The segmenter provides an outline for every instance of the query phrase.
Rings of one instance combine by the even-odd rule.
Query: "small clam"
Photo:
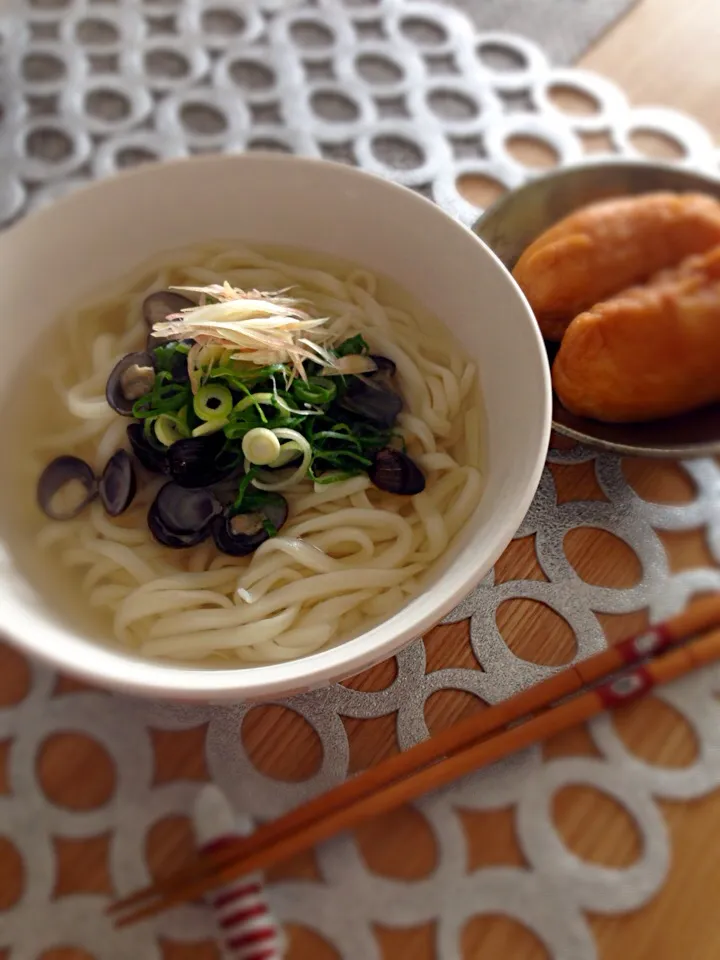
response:
[[[255,509],[244,512],[236,512],[230,507],[214,521],[212,533],[216,546],[221,552],[234,556],[244,556],[253,552],[272,535],[268,527],[279,530],[287,520],[288,512],[288,502],[279,494],[269,492]]]
[[[169,481],[159,492],[148,513],[148,526],[154,538],[163,545],[174,548],[182,548],[196,545],[208,537],[213,519],[219,514],[222,508],[219,502],[209,490],[201,489],[190,490]]]
[[[105,467],[99,482],[98,489],[99,495],[106,512],[113,517],[120,515],[129,507],[136,493],[137,485],[132,459],[126,451],[121,449],[112,456]]]
[[[138,461],[148,470],[155,473],[167,474],[170,470],[166,450],[157,445],[145,435],[142,422],[134,422],[127,427],[127,435],[134,454]]]
[[[106,389],[106,397],[109,404],[118,414],[131,417],[135,401],[150,391],[154,385],[155,379],[154,360],[151,354],[144,352],[135,352],[127,355],[120,360],[113,369],[108,378]]]
[[[90,466],[84,461],[76,457],[65,455],[56,458],[46,467],[39,479],[37,489],[37,502],[45,514],[54,520],[70,520],[77,516],[95,497],[98,491],[96,478]]]
[[[178,313],[184,309],[197,305],[186,297],[168,290],[152,293],[143,301],[143,317],[149,330],[146,345],[146,350],[151,351],[157,347],[164,345],[177,339],[176,337],[167,337],[159,336],[153,333],[153,328],[156,323],[164,322],[168,316]]]
[[[395,362],[389,358],[379,355],[370,355],[370,359],[376,364],[376,371],[366,375],[376,379],[389,379],[395,376],[397,368]]]
[[[220,455],[225,439],[223,432],[218,432],[201,436],[178,440],[168,448],[167,453],[170,474],[175,482],[181,486],[191,488],[208,486],[224,479],[236,468],[233,459],[223,460]]]
[[[168,316],[180,312],[185,309],[196,305],[193,301],[182,295],[169,290],[163,290],[152,293],[145,298],[142,307],[143,317],[147,326],[151,331],[155,324],[165,321]]]
[[[368,377],[354,377],[349,381],[346,392],[338,404],[343,408],[381,427],[389,427],[394,424],[403,407],[403,401],[400,395],[387,385],[384,375],[381,379],[379,374],[375,374],[376,381],[372,375]]]
[[[372,466],[367,470],[370,479],[376,487],[390,493],[406,495],[414,495],[423,491],[425,487],[425,477],[414,461],[403,452],[389,447],[384,447],[375,454]]]

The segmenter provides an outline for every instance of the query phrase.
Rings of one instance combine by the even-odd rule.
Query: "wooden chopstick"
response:
[[[476,764],[483,765],[594,715],[606,706],[597,704],[598,691],[591,691],[487,740],[490,734],[535,713],[630,664],[654,655],[720,622],[720,597],[697,602],[683,613],[637,636],[614,646],[473,717],[321,795],[274,822],[259,828],[252,837],[196,860],[164,882],[142,890],[110,907],[112,912],[124,912],[120,923],[134,922],[202,892],[232,877],[275,863],[308,848],[346,828],[461,776]],[[682,650],[684,664],[691,670],[693,663]],[[665,661],[666,655],[652,666]]]
[[[319,819],[298,834],[280,837],[275,844],[223,867],[210,876],[198,877],[165,899],[133,912],[121,919],[120,925],[137,921],[204,894],[210,889],[250,872],[268,868],[308,849],[342,831],[356,826],[362,821],[396,807],[491,763],[584,721],[607,709],[613,709],[645,694],[656,685],[670,681],[701,665],[720,658],[720,629],[683,648],[671,651],[645,665],[635,667],[619,677],[507,730],[449,757],[441,763],[425,768],[377,793],[367,796],[352,806],[339,811],[324,819]]]

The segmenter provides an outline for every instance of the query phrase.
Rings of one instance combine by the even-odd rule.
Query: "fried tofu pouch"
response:
[[[584,207],[560,221],[534,241],[522,254],[512,273],[532,306],[544,337],[560,341],[570,321],[579,313],[625,289],[647,280],[659,271],[676,265],[690,255],[703,252],[720,243],[720,202],[706,195],[657,192],[637,196],[611,199]]]
[[[663,271],[646,285],[634,287],[600,303],[575,318],[568,327],[552,368],[553,386],[563,405],[574,414],[609,422],[645,421],[674,415],[720,400],[720,246],[702,256],[692,257],[673,270]]]

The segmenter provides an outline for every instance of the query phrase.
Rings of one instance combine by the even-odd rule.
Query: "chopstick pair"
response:
[[[109,908],[119,926],[136,922],[180,903],[196,899],[208,891],[235,878],[271,867],[379,814],[384,813],[463,776],[609,710],[641,697],[655,686],[666,683],[702,665],[720,659],[720,596],[693,603],[685,612],[601,652],[395,756],[345,782],[258,829],[253,835],[226,844],[222,849],[204,853],[170,877],[118,901]]]

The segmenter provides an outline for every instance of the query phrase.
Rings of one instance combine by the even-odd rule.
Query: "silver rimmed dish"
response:
[[[557,171],[538,178],[502,197],[481,216],[473,227],[475,234],[488,244],[507,268],[512,270],[523,250],[537,237],[556,222],[581,206],[603,199],[665,190],[677,192],[700,192],[720,197],[720,179],[668,164],[650,162],[607,159]],[[554,394],[552,417],[554,430],[584,444],[625,455],[665,458],[692,458],[720,453],[720,403],[678,416],[652,422],[612,424],[572,415]],[[559,344],[545,341],[548,359],[552,363]]]

